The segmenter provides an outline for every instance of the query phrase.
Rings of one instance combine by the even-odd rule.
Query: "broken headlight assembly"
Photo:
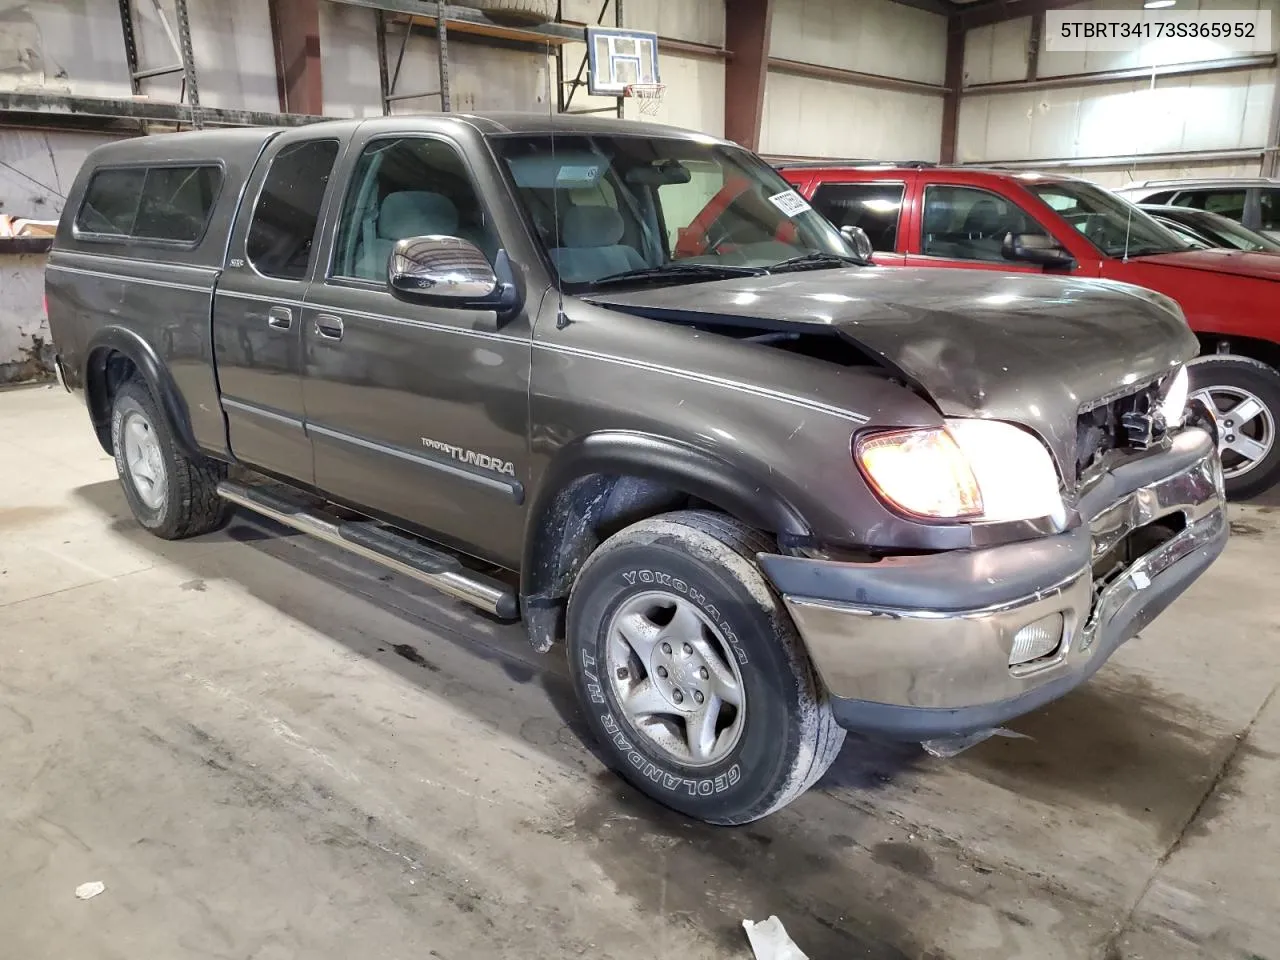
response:
[[[1052,519],[1057,526],[1065,523],[1066,514],[1057,471],[1048,450],[1032,433],[1006,422],[974,419],[948,419],[943,427],[912,429],[868,434],[857,441],[854,454],[861,471],[881,498],[898,511],[919,519],[982,522]]]

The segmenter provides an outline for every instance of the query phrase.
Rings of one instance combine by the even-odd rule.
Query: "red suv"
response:
[[[872,242],[875,263],[893,266],[971,268],[1017,273],[1042,272],[1113,279],[1152,289],[1177,300],[1201,342],[1202,356],[1191,367],[1192,389],[1216,411],[1227,491],[1236,498],[1256,495],[1280,480],[1280,445],[1277,441],[1280,396],[1280,254],[1195,249],[1137,207],[1098,186],[1075,178],[992,169],[871,164],[867,165],[782,165],[781,172],[813,206],[839,227],[860,227]],[[1017,298],[1018,285],[1011,281],[1007,296]]]

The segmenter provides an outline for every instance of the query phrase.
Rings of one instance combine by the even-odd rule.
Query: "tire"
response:
[[[1246,357],[1231,355],[1217,355],[1193,361],[1188,367],[1191,395],[1205,400],[1215,413],[1218,424],[1226,490],[1230,500],[1248,499],[1264,492],[1280,480],[1280,444],[1277,440],[1277,427],[1280,423],[1280,372],[1266,364]],[[1251,410],[1259,408],[1244,425],[1233,421],[1229,413],[1247,402]]]
[[[178,448],[167,420],[160,411],[147,385],[137,378],[122,384],[113,399],[111,430],[112,445],[117,471],[129,505],[138,523],[158,537],[169,540],[185,539],[217,530],[227,525],[234,507],[216,494],[216,484],[226,476],[226,466],[204,458],[191,459]]]
[[[777,548],[767,537],[722,514],[686,510],[641,521],[610,538],[586,561],[573,588],[568,613],[568,653],[573,681],[589,725],[611,765],[629,782],[658,802],[688,816],[713,824],[734,825],[760,819],[788,804],[816,782],[836,758],[846,734],[835,722],[815,671],[785,608],[755,563],[755,554]],[[678,695],[688,712],[693,698],[719,716],[699,739],[674,712]],[[623,701],[657,706],[657,711],[642,723],[633,720]],[[623,639],[619,624],[642,638],[638,645]],[[673,639],[671,655],[664,654],[662,644]],[[696,652],[680,639],[692,636]],[[739,706],[730,703],[736,688]],[[703,754],[694,754],[695,738]]]

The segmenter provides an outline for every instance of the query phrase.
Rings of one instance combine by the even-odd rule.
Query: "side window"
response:
[[[1274,189],[1260,189],[1259,194],[1259,201],[1261,217],[1259,229],[1263,231],[1280,231],[1280,190]]]
[[[301,280],[307,276],[324,196],[339,149],[338,140],[316,140],[292,144],[282,149],[272,162],[257,202],[249,228],[246,249],[248,259],[261,274],[282,279]]]
[[[863,229],[871,241],[874,251],[893,252],[896,248],[900,214],[905,192],[905,184],[841,184],[831,183],[822,185],[814,195],[813,206],[837,227],[856,226]]]
[[[1144,196],[1139,199],[1130,198],[1136,203],[1156,205],[1164,205],[1169,204],[1171,199],[1174,195],[1175,191],[1169,190],[1165,190],[1150,195]]]
[[[459,237],[475,244],[493,262],[499,244],[460,154],[450,144],[433,138],[405,137],[371,142],[362,153],[351,181],[339,225],[332,276],[385,282],[388,259],[396,241],[406,238],[431,235]],[[608,203],[607,198],[599,198],[596,203]]]
[[[1246,197],[1246,191],[1242,189],[1236,190],[1211,190],[1185,191],[1177,195],[1172,202],[1176,205],[1195,208],[1216,213],[1238,222],[1243,221]]]
[[[77,229],[83,233],[134,240],[172,242],[190,244],[199,240],[205,229],[222,181],[221,171],[214,165],[121,168],[100,170],[92,176],[75,222]]]
[[[136,237],[194,244],[202,236],[221,184],[221,171],[214,167],[162,167],[149,169],[133,232]]]
[[[922,250],[925,255],[954,259],[1001,262],[1004,237],[1010,233],[1044,233],[1043,229],[1019,207],[999,195],[980,189],[956,186],[928,186],[925,193]]]
[[[123,237],[131,235],[142,194],[146,172],[144,168],[104,169],[94,174],[89,183],[84,200],[77,214],[75,227],[82,232]]]

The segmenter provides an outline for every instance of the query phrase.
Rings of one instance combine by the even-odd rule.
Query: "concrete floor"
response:
[[[130,519],[110,462],[95,445],[83,408],[57,388],[0,391],[0,955],[17,959],[283,958],[747,958],[741,920],[777,914],[813,960],[832,958],[1127,958],[1280,958],[1280,676],[1278,515],[1270,505],[1234,507],[1236,534],[1225,557],[1185,598],[1078,693],[1013,725],[1027,739],[994,739],[952,761],[933,760],[916,749],[851,741],[823,784],[778,816],[740,830],[700,827],[665,813],[621,785],[583,745],[561,655],[538,658],[520,635],[300,536],[245,519],[218,536],[172,545],[144,535]],[[90,879],[106,883],[104,895],[79,902],[72,891]]]

